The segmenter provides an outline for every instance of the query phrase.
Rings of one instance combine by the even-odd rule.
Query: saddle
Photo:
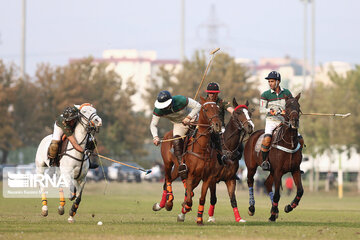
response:
[[[299,142],[295,149],[289,149],[279,145],[276,143],[280,142],[284,134],[283,128],[283,124],[280,124],[280,125],[276,127],[273,133],[269,151],[272,148],[276,148],[285,152],[292,153],[293,153],[299,150],[300,148],[300,144]],[[258,139],[255,145],[255,151],[259,156],[259,154],[261,150],[261,146],[265,133],[263,133]]]

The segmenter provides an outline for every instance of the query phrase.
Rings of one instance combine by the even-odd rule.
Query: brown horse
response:
[[[212,166],[218,162],[211,156],[212,150],[210,143],[210,137],[212,133],[220,133],[221,129],[221,122],[219,116],[219,108],[215,102],[201,98],[202,108],[199,114],[199,118],[197,126],[197,131],[189,141],[186,147],[186,151],[183,157],[188,167],[188,175],[184,184],[186,191],[185,196],[185,200],[182,205],[183,206],[181,212],[178,216],[178,221],[183,222],[185,219],[185,214],[191,210],[193,202],[192,203],[193,190],[197,187],[201,180],[203,180],[198,214],[202,214],[204,210],[203,202],[205,202],[206,193],[210,183],[213,178],[212,175]],[[197,224],[203,224],[202,217],[197,220]]]
[[[275,221],[278,215],[278,203],[280,199],[280,193],[281,179],[284,174],[290,171],[292,175],[297,188],[297,195],[291,203],[285,207],[284,211],[288,213],[291,211],[298,205],[303,194],[303,190],[301,178],[300,166],[302,159],[302,153],[298,139],[299,116],[300,110],[300,106],[298,102],[300,95],[299,93],[295,98],[286,98],[285,115],[285,122],[280,125],[274,132],[269,153],[269,160],[271,165],[270,174],[266,180],[265,185],[272,202],[271,215],[268,221]],[[262,159],[261,155],[255,149],[258,139],[264,132],[264,130],[259,130],[252,134],[245,146],[244,155],[245,162],[248,170],[247,180],[249,189],[249,215],[252,216],[255,211],[255,201],[253,191],[254,174],[256,173],[257,167],[261,165]],[[275,194],[273,194],[272,190],[273,182],[275,185]]]
[[[199,157],[206,159],[209,159],[208,155],[209,155],[207,147],[209,143],[209,137],[211,132],[221,132],[221,122],[218,115],[219,109],[215,102],[208,101],[201,97],[201,101],[202,107],[199,113],[199,119],[197,124],[198,128],[196,131],[196,136],[191,140],[188,146],[194,146],[194,149],[189,151],[192,152],[184,155],[193,157],[185,157],[185,162],[188,167],[189,174],[191,177],[194,172],[202,172],[202,167],[205,163],[203,160],[198,167],[196,164],[196,160],[191,159]],[[172,147],[172,141],[167,142],[163,142],[161,146],[161,154],[163,159],[165,171],[165,180],[163,188],[163,194],[160,203],[156,203],[152,206],[154,211],[158,211],[165,207],[168,211],[172,210],[174,197],[172,191],[172,183],[179,175],[177,170],[179,165],[175,156],[171,151]],[[171,130],[164,135],[164,140],[173,138]],[[182,180],[186,189],[186,183],[185,179]],[[205,145],[204,149],[200,148]],[[192,166],[196,166],[196,169]]]
[[[225,131],[222,135],[222,148],[224,152],[226,152],[227,159],[232,161],[227,161],[226,165],[221,165],[215,160],[215,165],[213,169],[213,179],[210,184],[210,191],[211,195],[210,200],[211,205],[208,212],[209,216],[208,222],[215,222],[214,211],[217,200],[216,193],[216,182],[224,181],[227,187],[231,205],[232,206],[236,222],[246,222],[240,216],[237,206],[236,195],[235,197],[236,181],[236,176],[239,166],[239,160],[242,158],[243,148],[242,142],[246,134],[252,134],[254,127],[254,125],[251,119],[251,114],[248,110],[248,100],[245,105],[238,105],[235,98],[233,100],[234,111],[226,127]],[[204,205],[206,199],[200,199],[200,205]],[[213,158],[217,158],[217,154],[213,154]]]

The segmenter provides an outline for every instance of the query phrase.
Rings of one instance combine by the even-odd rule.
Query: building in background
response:
[[[156,79],[162,81],[156,75],[160,67],[163,66],[169,70],[174,70],[174,72],[178,72],[181,68],[181,64],[179,60],[157,59],[157,55],[156,51],[141,51],[134,49],[116,49],[112,50],[104,50],[102,58],[93,60],[96,62],[105,62],[109,63],[108,68],[109,70],[113,70],[120,75],[123,80],[122,84],[122,88],[125,88],[128,81],[133,81],[138,92],[131,98],[134,104],[133,111],[149,111],[146,106],[143,96],[146,92],[146,89],[150,87],[150,79]]]

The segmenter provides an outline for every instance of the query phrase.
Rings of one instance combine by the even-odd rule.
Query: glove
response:
[[[160,143],[160,138],[157,136],[153,138],[153,141],[154,145],[158,146]]]
[[[188,116],[186,117],[182,120],[182,122],[184,125],[188,125],[190,123],[191,119],[192,118]]]
[[[84,155],[88,156],[89,158],[92,153],[92,151],[87,149],[84,151]]]
[[[277,114],[276,110],[272,109],[271,108],[269,113],[274,116]]]

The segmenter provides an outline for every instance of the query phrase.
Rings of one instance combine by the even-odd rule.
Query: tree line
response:
[[[143,112],[132,112],[133,103],[129,100],[137,91],[132,80],[127,80],[126,88],[121,88],[123,80],[115,71],[109,70],[107,63],[94,63],[92,58],[87,58],[80,61],[72,62],[64,66],[52,66],[48,64],[39,64],[34,77],[20,78],[18,67],[13,64],[6,64],[0,59],[0,150],[2,154],[1,162],[6,163],[10,152],[26,147],[36,147],[44,136],[52,133],[54,121],[66,106],[88,102],[92,103],[96,108],[103,121],[103,126],[98,136],[99,149],[103,154],[127,160],[136,160],[148,154],[144,146],[151,138],[149,127],[151,117]],[[303,92],[300,101],[302,111],[306,112],[353,113],[350,118],[329,120],[329,118],[304,116],[301,119],[302,133],[307,145],[306,153],[314,155],[333,146],[355,147],[359,152],[360,128],[359,108],[358,106],[360,90],[360,67],[358,66],[344,77],[334,73],[330,73],[331,85],[317,84],[313,88]],[[251,108],[255,110],[252,116],[257,130],[264,127],[264,121],[260,119],[258,105],[260,94],[255,83],[248,80],[250,76],[247,68],[236,62],[234,58],[225,53],[219,53],[215,58],[199,94],[205,96],[204,91],[208,82],[216,82],[220,84],[221,91],[220,96],[225,100],[231,102],[234,96],[240,105],[249,100]],[[209,59],[201,52],[196,52],[192,58],[184,61],[180,71],[161,67],[155,78],[148,79],[152,88],[146,89],[145,97],[149,109],[153,109],[153,104],[159,91],[168,89],[173,95],[180,94],[193,98],[205,71]],[[171,128],[170,123],[166,121],[160,121],[160,137]]]

